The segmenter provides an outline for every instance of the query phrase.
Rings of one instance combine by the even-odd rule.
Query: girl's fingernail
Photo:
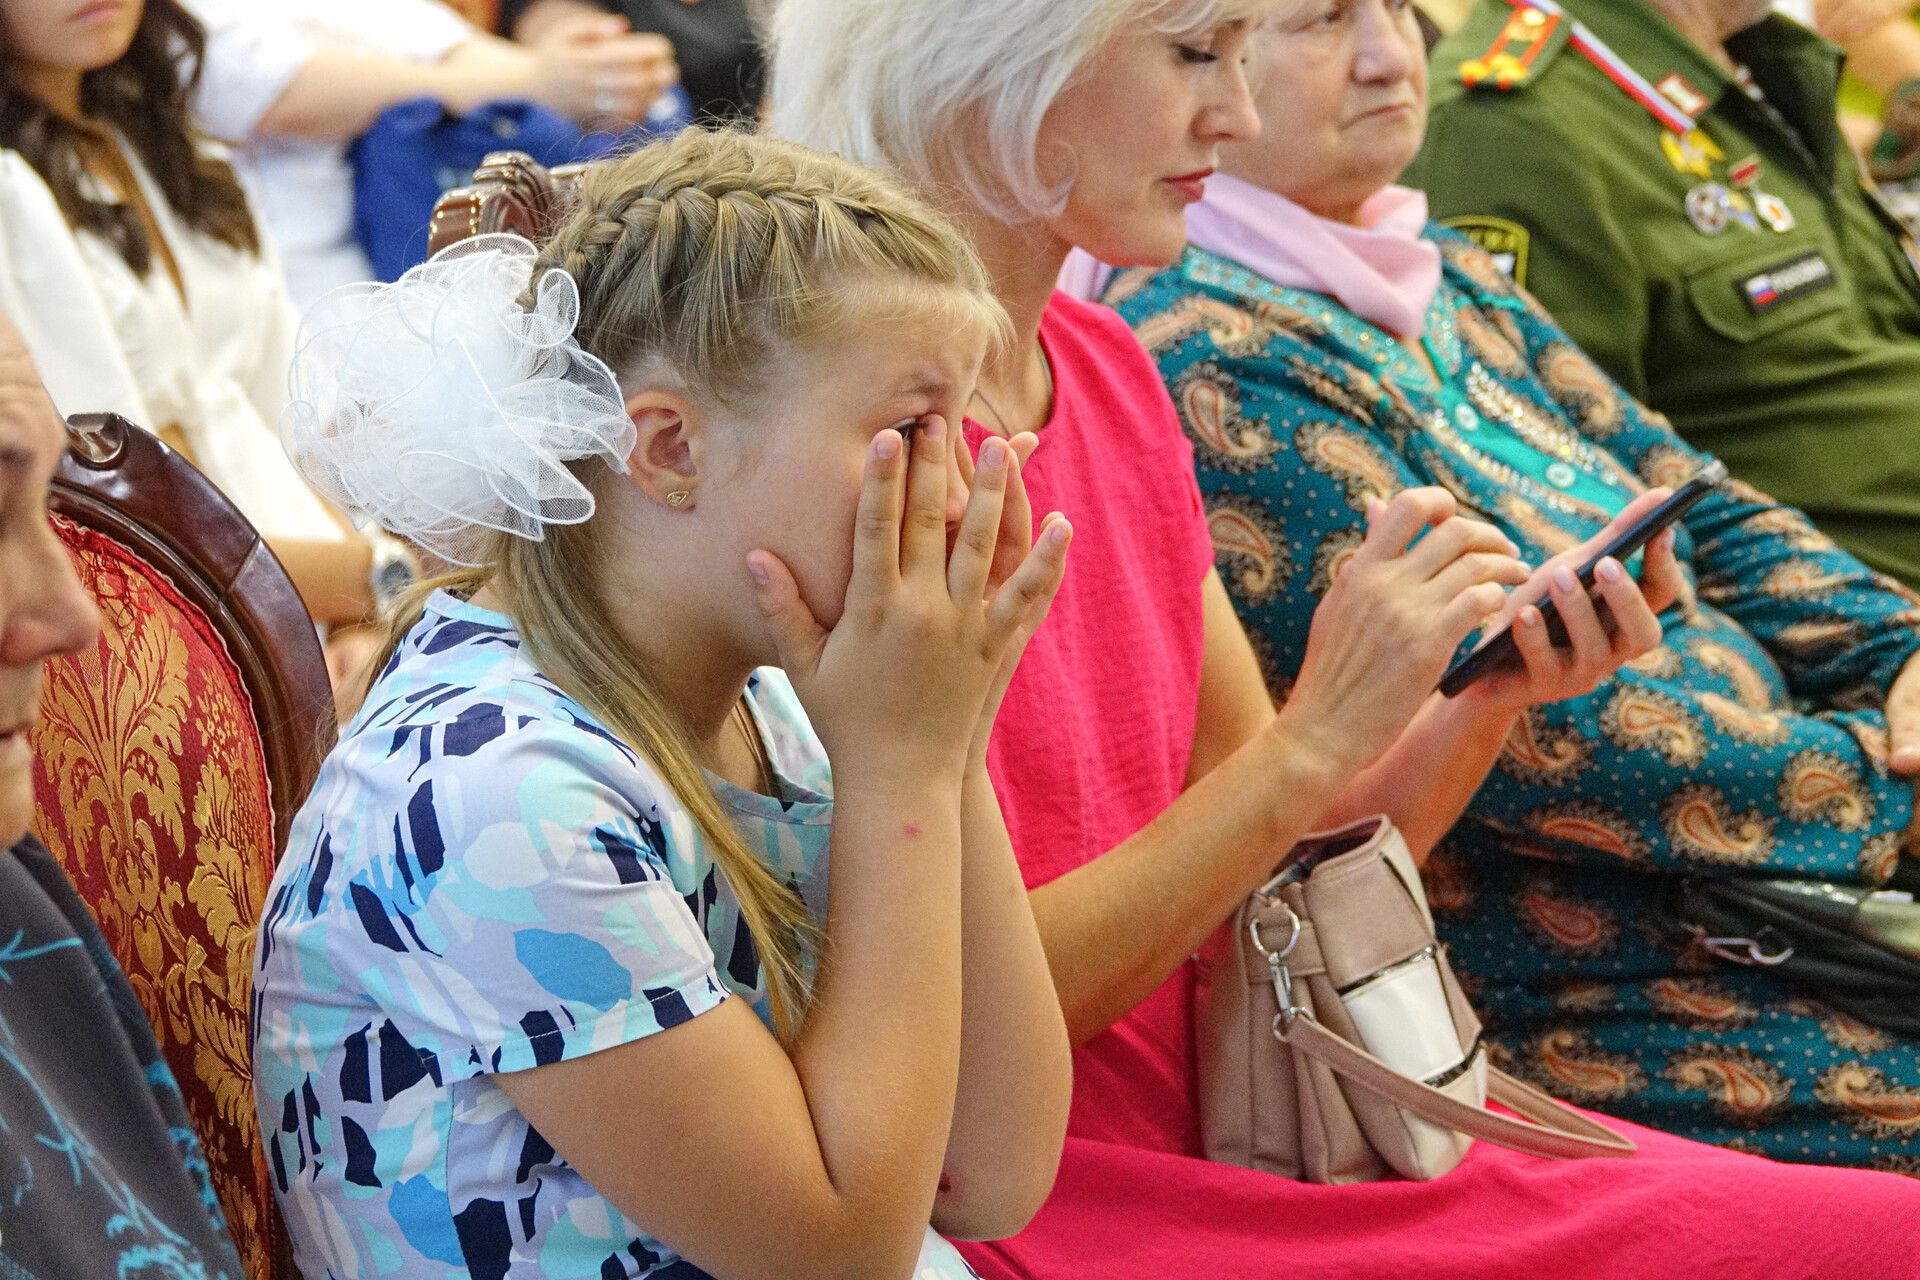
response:
[[[769,576],[764,566],[756,561],[749,560],[747,563],[748,571],[757,585],[764,588],[769,584]]]
[[[874,452],[877,457],[884,459],[890,459],[898,454],[902,441],[901,436],[891,429],[880,434],[876,439],[874,445]]]
[[[1509,539],[1507,543],[1509,554],[1517,559],[1521,556],[1521,549],[1517,542]]]
[[[1067,542],[1071,535],[1071,527],[1064,519],[1054,523],[1047,531],[1046,537],[1053,546],[1064,546]]]
[[[923,433],[929,440],[937,442],[943,440],[946,426],[944,418],[938,415],[929,415],[925,420]]]
[[[1615,560],[1609,558],[1602,561],[1596,571],[1598,577],[1609,583],[1617,583],[1625,576],[1621,565]]]
[[[1541,624],[1541,616],[1538,610],[1532,606],[1526,606],[1519,611],[1516,621],[1519,626],[1529,629],[1537,627]]]
[[[1570,594],[1576,590],[1578,585],[1577,579],[1571,570],[1564,566],[1559,566],[1552,575],[1553,586],[1557,593]]]
[[[997,470],[1005,466],[1008,458],[1008,448],[1004,442],[997,438],[992,438],[983,443],[980,452],[980,463],[983,469]]]

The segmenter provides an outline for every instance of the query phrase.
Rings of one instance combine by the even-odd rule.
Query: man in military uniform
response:
[[[1811,514],[1822,528],[1877,568],[1920,586],[1920,252],[1864,181],[1835,121],[1841,57],[1835,47],[1770,10],[1763,0],[1551,0],[1482,0],[1469,22],[1437,48],[1428,143],[1403,181],[1429,192],[1434,216],[1487,246],[1607,371],[1638,398],[1668,415],[1691,442],[1726,459],[1736,475]]]

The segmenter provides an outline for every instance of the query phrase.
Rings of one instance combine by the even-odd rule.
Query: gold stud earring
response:
[[[686,490],[677,490],[668,494],[666,499],[669,506],[676,509],[682,506],[691,494]]]

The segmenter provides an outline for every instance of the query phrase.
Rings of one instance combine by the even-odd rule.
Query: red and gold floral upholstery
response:
[[[213,1180],[250,1275],[266,1275],[255,1261],[270,1249],[271,1196],[254,1114],[247,1021],[254,928],[274,865],[274,832],[262,744],[242,675],[207,616],[131,550],[102,534],[56,517],[56,525],[102,615],[102,633],[90,651],[48,663],[34,744],[38,835],[81,890],[149,1016],[203,1142]]]
[[[292,807],[309,784],[331,724],[331,700],[317,639],[289,581],[245,520],[188,464],[153,437],[117,420],[99,420],[77,432],[54,489],[54,524],[102,615],[102,634],[88,652],[48,663],[35,735],[36,832],[79,888],[145,1009],[207,1156],[211,1177],[250,1280],[293,1280],[253,1108],[248,1019],[255,929]]]

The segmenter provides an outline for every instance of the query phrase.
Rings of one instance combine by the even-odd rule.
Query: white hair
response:
[[[978,206],[1004,223],[1019,224],[1059,211],[1071,179],[1047,183],[1040,175],[1037,146],[1042,119],[1054,100],[1103,44],[1123,27],[1140,23],[1172,33],[1195,32],[1266,8],[1271,0],[779,0],[771,20],[771,130],[778,136],[902,176],[926,190],[957,185]]]

